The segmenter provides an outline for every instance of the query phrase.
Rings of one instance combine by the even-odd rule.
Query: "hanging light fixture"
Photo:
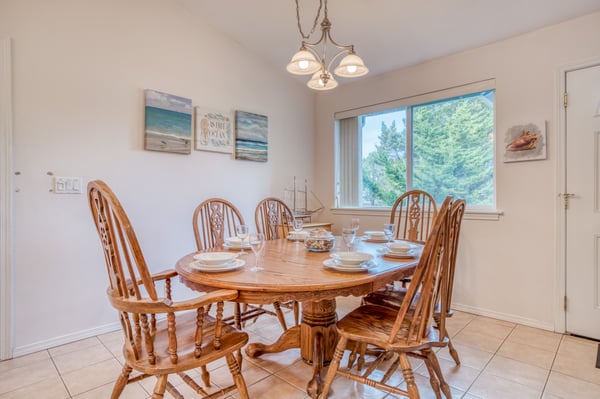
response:
[[[355,53],[353,45],[338,45],[331,37],[331,23],[328,16],[327,0],[319,0],[319,7],[310,32],[307,36],[302,29],[300,19],[300,12],[298,0],[295,0],[298,28],[302,38],[300,50],[294,55],[286,68],[289,73],[300,75],[313,75],[307,84],[313,90],[329,90],[338,86],[338,82],[332,77],[331,68],[334,61],[342,55],[347,54],[333,71],[339,77],[351,78],[362,76],[368,73],[368,69],[361,58]],[[315,43],[306,42],[315,31],[322,9],[323,11],[323,19],[321,23],[321,36]],[[327,62],[327,47],[329,42],[339,51]],[[318,44],[322,44],[322,51],[318,51]]]

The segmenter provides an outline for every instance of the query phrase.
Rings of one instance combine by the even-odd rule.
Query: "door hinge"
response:
[[[563,97],[563,104],[564,108],[567,108],[568,102],[568,96],[567,92],[564,92]]]
[[[564,299],[564,306],[563,304],[564,311],[567,311],[567,297],[565,294]]]

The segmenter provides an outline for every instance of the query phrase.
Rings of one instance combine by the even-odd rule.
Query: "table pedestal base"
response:
[[[315,398],[321,393],[323,384],[321,373],[323,366],[329,364],[333,356],[338,337],[335,325],[337,318],[335,300],[323,300],[315,302],[303,302],[302,307],[302,319],[300,326],[295,326],[286,330],[275,343],[269,345],[258,343],[247,344],[246,354],[251,357],[257,357],[263,354],[279,352],[292,348],[300,348],[303,361],[313,365],[313,376],[307,386],[307,391],[311,398]]]

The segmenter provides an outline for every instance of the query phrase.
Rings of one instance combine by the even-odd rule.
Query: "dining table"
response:
[[[338,338],[336,328],[337,317],[336,308],[336,297],[347,296],[363,296],[395,281],[411,276],[417,264],[421,247],[417,248],[411,256],[391,257],[386,253],[385,241],[360,239],[353,244],[353,251],[371,255],[372,259],[360,267],[341,267],[331,258],[332,254],[348,250],[342,245],[340,237],[336,237],[336,245],[328,252],[312,252],[306,249],[302,242],[285,239],[267,240],[259,259],[261,270],[252,270],[256,259],[255,255],[247,251],[239,259],[235,266],[230,268],[199,268],[195,257],[199,252],[189,253],[178,260],[175,267],[183,284],[196,291],[203,292],[225,288],[239,291],[236,301],[241,303],[260,304],[272,304],[276,302],[297,301],[301,303],[301,320],[299,325],[288,327],[274,343],[250,342],[244,350],[248,356],[255,357],[299,347],[303,361],[313,366],[313,375],[307,385],[307,393],[315,399],[321,391],[323,382],[321,376],[322,368],[331,361]],[[217,247],[207,251],[231,251],[236,249]]]

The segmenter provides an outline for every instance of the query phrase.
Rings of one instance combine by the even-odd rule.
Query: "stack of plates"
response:
[[[367,241],[374,242],[386,242],[388,241],[385,236],[385,233],[382,231],[367,231],[364,233]]]
[[[225,242],[223,246],[228,249],[249,249],[250,247],[249,241],[248,239],[244,239],[243,244],[241,239],[237,237],[230,237],[225,240]]]
[[[396,258],[411,258],[416,256],[416,246],[413,244],[405,241],[401,241],[397,240],[399,241],[394,241],[386,244],[384,254],[389,257]]]
[[[302,230],[302,231],[295,232],[297,231],[290,231],[287,238],[288,240],[297,241],[303,241],[311,234],[307,231]]]
[[[214,272],[219,272],[233,270],[242,267],[245,263],[244,261],[236,258],[237,254],[226,252],[207,252],[193,255],[193,257],[196,261],[190,264],[191,268],[203,271]]]
[[[330,259],[325,260],[323,263],[326,267],[341,271],[352,272],[358,272],[367,271],[370,267],[375,266],[371,262],[373,256],[367,253],[355,252],[338,252],[332,254]]]

